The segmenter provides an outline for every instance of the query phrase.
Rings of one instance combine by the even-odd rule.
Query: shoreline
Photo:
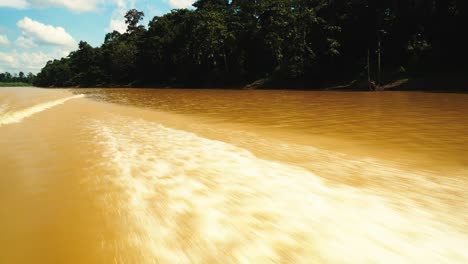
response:
[[[70,87],[44,87],[32,86],[37,88],[80,89],[94,88],[101,89],[174,89],[188,90],[192,89],[231,90],[280,90],[303,91],[325,91],[348,92],[377,92],[396,91],[446,93],[468,93],[468,81],[464,80],[463,76],[458,75],[446,76],[440,76],[425,78],[398,78],[385,80],[382,85],[373,90],[369,89],[369,83],[366,81],[328,82],[314,85],[312,84],[308,85],[295,81],[288,82],[284,81],[276,82],[272,81],[258,80],[249,84],[241,85],[209,85],[198,87],[194,86],[192,87],[174,84],[173,85],[163,84],[120,84],[107,84],[85,87],[76,86]],[[9,87],[7,86],[2,86],[0,82],[0,87]],[[310,88],[315,86],[317,88]]]

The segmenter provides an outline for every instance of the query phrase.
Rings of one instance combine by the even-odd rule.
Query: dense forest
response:
[[[227,87],[238,87],[251,83],[282,85],[286,87],[313,86],[359,80],[367,80],[368,76],[377,82],[408,76],[431,76],[437,74],[464,72],[468,48],[466,33],[468,1],[464,0],[231,0],[197,0],[193,9],[178,9],[162,16],[155,16],[146,27],[139,24],[145,14],[134,9],[127,12],[124,18],[128,26],[126,33],[121,34],[115,31],[106,35],[101,47],[93,47],[81,40],[78,50],[70,53],[68,57],[48,62],[33,83],[38,86],[72,87],[129,86]],[[380,63],[382,68],[382,78],[377,68]]]
[[[12,73],[6,72],[4,73],[0,73],[0,86],[12,85],[17,84],[31,85],[35,78],[35,74],[31,73],[26,74],[22,72],[16,73]]]

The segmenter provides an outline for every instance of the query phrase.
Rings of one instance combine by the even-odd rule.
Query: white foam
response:
[[[6,103],[2,103],[4,104],[0,104],[0,114],[4,114],[3,113],[7,112],[7,111],[9,107],[10,106]]]
[[[403,205],[395,208],[385,195],[367,192],[358,188],[325,185],[318,176],[303,168],[257,158],[247,150],[222,142],[205,139],[194,134],[167,128],[157,124],[128,118],[116,118],[105,121],[93,121],[90,126],[101,145],[105,161],[101,164],[109,173],[105,175],[93,175],[92,180],[104,185],[113,184],[119,191],[106,194],[104,202],[108,210],[116,210],[121,218],[123,232],[127,232],[128,238],[125,243],[117,245],[122,247],[122,252],[131,248],[138,253],[140,263],[390,263],[468,263],[468,233],[453,228],[450,224],[435,216],[435,212],[405,200],[400,201]]]
[[[18,123],[27,118],[37,113],[39,113],[51,108],[62,104],[70,100],[84,97],[84,95],[79,94],[81,95],[77,95],[46,102],[35,105],[21,110],[9,112],[4,112],[2,115],[0,110],[0,127],[7,124]]]

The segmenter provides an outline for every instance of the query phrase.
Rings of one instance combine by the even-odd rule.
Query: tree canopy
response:
[[[155,86],[165,85],[184,87],[220,87],[244,85],[260,79],[267,79],[271,81],[309,85],[317,84],[331,80],[344,80],[364,79],[367,73],[367,57],[370,53],[372,79],[376,76],[376,53],[380,41],[382,65],[387,77],[403,73],[418,75],[464,68],[467,60],[466,38],[463,33],[467,22],[468,3],[462,0],[234,0],[199,0],[194,3],[194,9],[176,9],[165,15],[152,18],[147,27],[139,25],[145,13],[132,9],[123,18],[128,26],[126,33],[111,32],[106,35],[104,42],[100,47],[92,47],[82,40],[78,49],[65,58],[48,62],[36,78],[34,84],[40,86]]]
[[[22,83],[31,84],[33,81],[35,77],[35,75],[34,74],[30,72],[26,74],[23,72],[16,73],[4,72],[5,73],[0,73],[0,83]]]

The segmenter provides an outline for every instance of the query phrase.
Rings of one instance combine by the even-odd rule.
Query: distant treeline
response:
[[[463,0],[255,0],[198,0],[193,4],[194,10],[180,9],[152,18],[147,28],[138,24],[145,14],[136,10],[131,10],[124,16],[129,29],[123,35],[115,31],[106,35],[101,47],[92,47],[84,41],[79,43],[79,49],[71,53],[68,57],[48,62],[33,83],[38,86],[79,86],[83,87],[106,86],[147,86],[216,87],[239,86],[254,82],[260,83],[264,82],[315,85],[331,80],[342,81],[367,79],[369,60],[371,79],[377,79],[378,43],[382,43],[380,49],[384,78],[395,78],[399,75],[427,75],[464,69],[467,64],[467,24],[468,1]]]
[[[4,73],[0,73],[0,83],[25,83],[30,84],[34,81],[35,75],[32,73],[30,73],[26,74],[22,72],[16,73],[12,73],[6,72]]]

